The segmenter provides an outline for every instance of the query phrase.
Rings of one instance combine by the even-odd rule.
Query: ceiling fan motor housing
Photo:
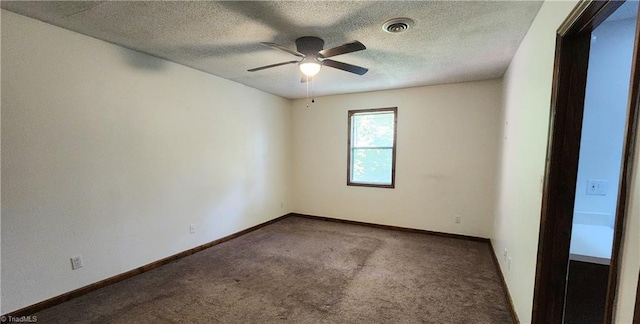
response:
[[[324,45],[324,41],[317,37],[310,36],[300,37],[300,38],[296,39],[296,43],[297,51],[303,54],[308,57],[316,57],[319,51],[323,50]]]

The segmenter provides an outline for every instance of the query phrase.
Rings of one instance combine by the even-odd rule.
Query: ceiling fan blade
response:
[[[358,41],[353,41],[355,42],[348,43],[335,47],[319,51],[318,53],[321,58],[326,58],[344,54],[358,51],[366,49],[365,45],[364,45]]]
[[[364,75],[368,70],[369,69],[358,66],[341,62],[335,61],[330,59],[326,59],[322,61],[323,65],[331,67],[349,72],[360,75]]]
[[[285,47],[278,44],[273,43],[269,42],[261,42],[260,44],[273,48],[281,50],[287,52],[296,56],[304,58],[306,56],[305,55],[301,53],[290,49]]]
[[[246,71],[253,72],[269,68],[285,65],[289,64],[298,63],[298,61],[290,61],[286,62],[278,63],[260,67],[254,68],[248,70]]]

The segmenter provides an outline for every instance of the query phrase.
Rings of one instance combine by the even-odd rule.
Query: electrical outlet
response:
[[[195,226],[194,224],[190,224],[189,230],[190,232],[190,234],[194,234],[195,232]]]
[[[460,224],[461,222],[461,216],[459,215],[455,215],[455,222],[456,224]]]
[[[506,263],[508,256],[508,251],[505,247],[503,254],[503,259]]]
[[[587,195],[600,195],[602,196],[607,195],[608,185],[607,186],[607,181],[603,180],[593,180],[589,179],[588,181],[587,179]]]
[[[72,270],[76,270],[83,267],[83,264],[82,257],[79,255],[71,258],[71,260]]]

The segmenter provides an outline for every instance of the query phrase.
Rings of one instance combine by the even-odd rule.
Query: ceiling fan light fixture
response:
[[[320,71],[321,65],[318,61],[314,60],[309,60],[305,59],[299,63],[299,68],[301,72],[305,75],[309,77],[313,77],[314,76]]]

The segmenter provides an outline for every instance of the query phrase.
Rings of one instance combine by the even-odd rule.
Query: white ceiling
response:
[[[287,98],[302,98],[306,96],[306,84],[300,82],[300,73],[295,64],[254,72],[246,72],[249,68],[298,59],[292,55],[260,45],[259,42],[274,42],[295,50],[295,39],[302,36],[315,36],[325,39],[325,49],[356,40],[366,45],[366,50],[334,57],[332,59],[370,68],[363,77],[324,66],[313,83],[315,96],[348,93],[497,78],[502,75],[541,6],[541,1],[231,1],[86,1],[0,1],[2,8],[74,31],[178,63]],[[382,31],[382,25],[387,19],[409,16],[416,24],[404,34],[390,34]],[[141,62],[123,50],[123,60],[134,68],[147,69],[162,69],[164,65]]]

